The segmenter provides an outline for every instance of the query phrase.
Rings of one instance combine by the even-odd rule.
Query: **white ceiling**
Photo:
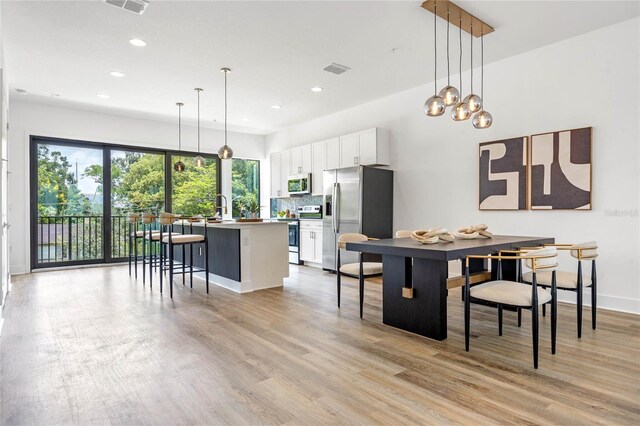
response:
[[[100,1],[12,1],[2,0],[2,28],[11,90],[25,89],[30,99],[135,116],[174,120],[176,112],[175,101],[185,101],[184,116],[189,120],[196,120],[196,87],[204,88],[201,105],[203,126],[218,127],[223,119],[223,75],[218,68],[225,66],[232,68],[228,83],[230,128],[264,134],[289,125],[325,115],[433,81],[432,15],[420,7],[421,1],[352,2],[342,1],[282,2],[152,1],[143,17],[117,8]],[[458,1],[457,3],[497,29],[485,39],[485,64],[638,16],[640,3],[635,1]],[[348,66],[351,70],[339,76],[322,71],[332,61]],[[149,43],[145,48],[132,47],[127,41],[135,36]],[[457,57],[457,36],[452,26],[453,57]],[[119,79],[108,74],[116,69],[127,76]],[[324,87],[323,93],[311,93],[312,86]],[[444,48],[441,44],[439,61],[443,65]],[[108,93],[109,99],[97,98],[98,93]],[[283,105],[281,110],[271,109],[274,104]],[[441,65],[438,76],[447,72]],[[444,30],[443,20],[439,20],[439,29]]]

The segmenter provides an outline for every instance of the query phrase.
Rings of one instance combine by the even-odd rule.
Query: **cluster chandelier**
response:
[[[224,97],[225,118],[224,137],[224,145],[219,149],[218,153],[219,159],[231,159],[233,156],[233,151],[226,141],[228,141],[227,122],[227,75],[231,70],[226,67],[219,70],[225,74]],[[206,162],[205,158],[201,156],[200,149],[200,93],[204,90],[201,88],[196,88],[193,90],[197,92],[197,155],[194,159],[193,162],[195,166],[201,168],[205,166]],[[182,102],[177,102],[178,110],[178,151],[181,152],[181,112],[184,105]],[[179,159],[174,164],[173,168],[177,172],[184,172],[187,166]]]
[[[484,75],[484,36],[486,32],[493,32],[492,28],[448,0],[428,0],[423,3],[422,7],[432,12],[434,16],[434,94],[424,103],[424,111],[427,116],[434,117],[443,115],[448,107],[452,107],[451,116],[454,121],[465,121],[473,116],[472,123],[475,128],[481,129],[490,127],[493,121],[492,115],[484,109],[484,93],[483,89]],[[446,14],[447,24],[446,44],[447,70],[447,85],[439,91],[437,87],[437,17]],[[459,89],[452,85],[450,79],[449,37],[450,31],[451,13],[458,16],[459,38]],[[462,33],[463,29],[471,34],[470,41],[471,72],[470,91],[463,99],[462,73],[463,50],[462,45]],[[473,36],[480,37],[481,41],[481,87],[480,96],[474,93],[473,88]],[[438,10],[438,3],[445,3],[446,11]],[[474,32],[474,22],[477,26]],[[479,35],[477,30],[478,26],[480,28]]]

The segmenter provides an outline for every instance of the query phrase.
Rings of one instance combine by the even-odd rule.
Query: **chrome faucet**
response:
[[[216,194],[214,198],[214,214],[217,213],[217,207],[218,209],[217,202],[218,197],[221,197],[224,201],[224,206],[220,206],[223,208],[223,214],[228,214],[228,205],[226,196],[222,194]]]

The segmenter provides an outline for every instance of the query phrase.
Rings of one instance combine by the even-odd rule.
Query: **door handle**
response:
[[[334,216],[336,224],[336,233],[340,232],[339,231],[340,211],[341,205],[340,207],[341,202],[340,197],[340,184],[336,182],[335,186],[335,190],[336,194],[335,201],[336,208],[335,209]]]
[[[332,191],[332,231],[337,234],[337,230],[336,219],[338,205],[337,204],[337,183],[334,183]]]

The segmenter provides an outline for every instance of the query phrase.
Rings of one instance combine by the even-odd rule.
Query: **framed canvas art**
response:
[[[479,210],[527,210],[527,153],[528,137],[519,137],[515,138],[483,143],[479,143]]]
[[[592,127],[583,128],[535,135],[531,136],[530,157],[530,187],[529,191],[530,209],[535,210],[547,210],[570,209],[591,210],[592,158]]]

